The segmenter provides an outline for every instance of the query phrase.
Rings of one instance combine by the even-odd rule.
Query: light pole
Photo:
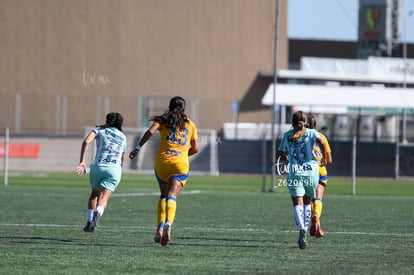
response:
[[[407,53],[407,33],[406,29],[407,27],[406,20],[406,16],[404,13],[403,20],[403,26],[404,30],[403,31],[404,40],[403,45],[403,60],[404,64],[403,77],[403,89],[405,90],[407,87],[407,74],[408,70]],[[404,108],[403,111],[403,120],[402,139],[402,143],[405,144],[408,142],[406,137],[407,133],[406,124],[407,124],[407,120],[406,116],[407,116],[406,108]],[[408,11],[408,16],[409,18],[413,14],[413,10]]]
[[[276,113],[276,94],[277,72],[277,65],[278,57],[277,59],[278,49],[278,43],[279,21],[279,0],[275,0],[275,18],[274,41],[274,57],[273,72],[274,76],[273,85],[272,111],[271,122],[271,128],[272,150],[272,163],[271,168],[272,166],[271,183],[271,192],[275,192],[276,180],[276,169],[275,165],[276,161],[276,140],[277,136],[275,135]]]

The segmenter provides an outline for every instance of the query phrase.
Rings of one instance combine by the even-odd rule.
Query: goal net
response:
[[[140,139],[147,129],[148,128],[123,128],[123,131],[127,138],[127,147],[123,169],[124,173],[143,173],[150,174],[154,173],[154,162],[160,140],[160,136],[158,132],[152,136],[141,149],[138,155],[138,157],[132,160],[128,157],[130,151],[132,151]],[[189,157],[190,161],[190,174],[211,175],[219,175],[218,164],[217,134],[215,130],[207,129],[197,129],[198,141],[200,149],[198,153]],[[92,162],[95,155],[96,146],[90,146],[88,154],[88,166]],[[85,135],[93,129],[92,127],[85,127]]]

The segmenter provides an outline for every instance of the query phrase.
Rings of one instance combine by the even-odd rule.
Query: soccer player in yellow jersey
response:
[[[157,228],[154,240],[164,246],[168,244],[171,238],[171,228],[176,214],[177,202],[177,198],[187,182],[189,175],[189,156],[198,152],[199,148],[197,140],[198,138],[196,125],[185,115],[185,107],[186,103],[183,97],[176,96],[170,100],[169,107],[162,115],[151,117],[152,124],[144,134],[134,150],[130,152],[129,158],[134,159],[137,155],[140,149],[151,137],[158,130],[160,134],[160,142],[157,154],[155,160],[155,175],[158,182],[161,194],[158,201],[157,214]]]
[[[319,132],[318,132],[324,141],[325,147],[325,156],[322,156],[321,149],[317,146],[314,147],[314,152],[318,160],[319,166],[319,183],[316,192],[316,196],[312,200],[312,215],[310,231],[310,235],[319,238],[323,237],[324,235],[320,225],[320,219],[322,211],[323,206],[322,201],[325,189],[328,182],[328,173],[326,167],[327,164],[331,164],[332,162],[331,148],[327,139],[326,136]],[[317,123],[314,116],[310,115],[308,118],[308,123],[307,127],[311,129],[316,129]]]

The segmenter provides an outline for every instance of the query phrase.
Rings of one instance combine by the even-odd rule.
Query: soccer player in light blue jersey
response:
[[[294,207],[293,211],[296,224],[299,231],[299,237],[298,244],[300,249],[305,249],[307,245],[306,234],[310,222],[311,214],[311,201],[315,194],[318,183],[319,173],[318,162],[313,151],[314,145],[319,144],[324,156],[324,141],[316,130],[306,128],[307,120],[307,115],[302,111],[296,111],[292,117],[292,129],[284,133],[283,137],[278,149],[277,156],[289,162],[288,169],[288,173],[286,179],[286,184],[289,190]]]
[[[118,185],[121,179],[123,161],[126,150],[126,137],[122,131],[123,118],[121,114],[114,112],[106,114],[106,123],[93,129],[84,139],[81,147],[80,162],[76,169],[77,175],[82,176],[86,171],[86,165],[85,160],[90,142],[96,141],[96,155],[94,160],[90,167],[90,172],[89,179],[92,190],[88,202],[87,223],[84,228],[84,232],[94,232],[99,223],[99,219],[103,214],[107,206],[108,200]]]

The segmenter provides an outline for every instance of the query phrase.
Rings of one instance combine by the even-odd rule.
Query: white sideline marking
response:
[[[142,192],[138,193],[116,193],[111,196],[114,197],[136,197],[143,196],[154,195],[159,196],[160,194],[160,192]],[[179,194],[182,195],[186,195],[199,194],[202,192],[199,190],[194,190],[190,191],[183,191]]]
[[[159,196],[161,192],[157,191],[151,192],[146,192],[126,193],[115,193],[118,191],[114,191],[116,192],[110,197],[135,197],[150,196],[154,195],[155,196]],[[85,195],[79,194],[66,194],[38,193],[34,193],[22,192],[24,193],[20,193],[20,195],[41,196],[49,195],[57,197],[85,197]],[[196,190],[192,190],[190,191],[183,191],[179,194],[182,195],[188,195],[199,194],[206,191]]]
[[[241,232],[256,232],[261,234],[264,233],[272,234],[273,233],[297,233],[297,231],[291,230],[285,230],[271,231],[263,229],[251,228],[202,228],[186,227],[184,228],[177,228],[174,230],[184,230],[218,232],[235,232],[233,231]],[[383,236],[406,237],[414,237],[414,233],[391,233],[369,232],[335,232],[323,231],[328,234],[339,235],[355,235],[378,236]],[[83,226],[81,225],[70,225],[48,224],[34,224],[0,223],[0,227],[5,227],[9,226],[12,227],[16,226],[23,227],[49,227],[74,228],[78,228]],[[141,229],[147,230],[148,229],[153,229],[153,227],[137,226],[120,226],[116,228]],[[112,226],[99,226],[105,228],[109,228]]]

